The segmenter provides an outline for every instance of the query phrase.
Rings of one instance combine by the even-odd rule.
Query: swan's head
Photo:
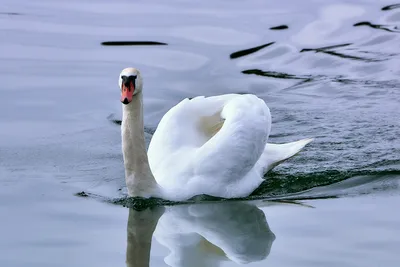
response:
[[[132,100],[134,95],[142,91],[142,87],[143,83],[141,75],[138,69],[132,68],[124,68],[126,69],[122,70],[119,76],[119,86],[121,90],[121,102],[126,105],[130,103]]]

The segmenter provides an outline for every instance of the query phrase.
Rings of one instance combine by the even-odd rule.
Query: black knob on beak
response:
[[[128,98],[124,98],[123,102],[122,100],[121,102],[126,105],[127,104],[129,104]]]

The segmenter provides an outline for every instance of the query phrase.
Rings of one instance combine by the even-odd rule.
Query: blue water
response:
[[[242,263],[258,266],[378,266],[398,266],[400,262],[400,216],[397,211],[400,199],[399,48],[400,7],[389,1],[252,1],[144,2],[95,0],[91,2],[4,0],[0,9],[0,233],[0,266],[123,266],[127,259],[127,266],[163,266],[233,266]],[[120,145],[120,128],[111,120],[120,120],[121,114],[117,77],[121,69],[128,66],[138,67],[143,74],[145,83],[145,121],[148,141],[164,113],[185,97],[231,93],[253,93],[264,99],[270,108],[273,119],[271,142],[280,143],[313,136],[315,140],[298,155],[275,169],[248,201],[158,207],[140,212],[116,204],[114,200],[124,197],[124,175]],[[273,197],[291,201],[287,202],[266,202],[259,199]],[[96,197],[81,198],[74,195],[82,190]]]

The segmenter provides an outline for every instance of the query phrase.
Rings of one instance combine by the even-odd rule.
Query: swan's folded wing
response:
[[[157,129],[150,144],[148,153],[150,166],[156,180],[165,191],[170,193],[173,199],[177,188],[185,188],[184,194],[188,197],[200,194],[205,194],[225,197],[246,196],[259,186],[262,181],[260,174],[254,171],[254,167],[264,150],[271,126],[271,117],[270,112],[264,101],[253,95],[227,95],[207,98],[202,97],[183,101],[173,108],[164,116]]]
[[[221,113],[221,117],[225,120],[223,125],[219,132],[197,149],[195,156],[195,175],[207,177],[212,176],[217,176],[221,183],[228,183],[228,181],[237,181],[241,179],[254,167],[264,150],[270,130],[271,124],[271,116],[268,108],[264,101],[253,95],[241,95],[227,102]]]
[[[154,174],[161,164],[178,153],[188,149],[192,149],[200,147],[213,135],[222,127],[223,121],[218,119],[218,123],[214,123],[219,116],[221,111],[227,102],[232,99],[240,95],[235,94],[227,94],[225,95],[210,97],[199,96],[192,99],[185,99],[169,110],[163,117],[158,126],[156,131],[153,136],[149,146],[148,153],[149,163]]]

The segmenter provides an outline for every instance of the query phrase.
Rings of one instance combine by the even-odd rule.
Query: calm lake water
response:
[[[400,49],[400,5],[389,1],[362,0],[358,1],[179,1],[120,1],[3,0],[0,11],[0,266],[211,266],[235,266],[246,263],[250,266],[400,266],[400,119]],[[315,140],[294,158],[276,168],[248,202],[211,202],[190,205],[162,206],[139,212],[119,205],[112,200],[124,197],[124,174],[120,144],[120,128],[110,121],[121,119],[118,82],[118,73],[126,66],[135,66],[143,72],[145,87],[145,122],[149,140],[160,119],[167,110],[186,97],[232,93],[253,93],[264,99],[270,107],[273,118],[271,142],[280,143],[313,136]],[[262,201],[262,197],[295,200],[287,202]],[[82,190],[97,196],[84,198],[74,195]]]

